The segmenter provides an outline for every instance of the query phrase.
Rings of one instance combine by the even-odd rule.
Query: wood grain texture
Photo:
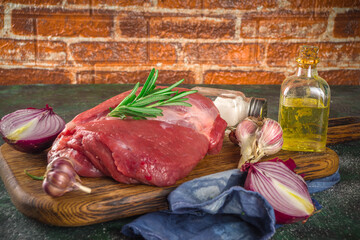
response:
[[[353,117],[346,117],[329,119],[328,127],[327,140],[327,145],[331,145],[344,142],[360,139],[360,117],[356,116],[351,116]]]
[[[146,213],[167,208],[167,195],[180,184],[195,178],[218,172],[236,168],[240,155],[240,148],[231,143],[226,136],[221,153],[205,157],[193,170],[189,176],[170,187],[159,187],[143,185],[128,185],[119,183],[109,178],[82,178],[82,183],[92,189],[92,193],[88,194],[78,191],[68,193],[61,197],[53,198],[45,194],[41,188],[42,182],[30,179],[24,172],[25,170],[34,175],[43,175],[46,167],[46,154],[33,155],[19,152],[13,149],[7,144],[2,145],[0,149],[0,174],[14,205],[25,215],[50,225],[65,226],[75,226],[88,225]],[[275,155],[264,158],[264,160],[278,157],[284,160],[291,158],[297,163],[297,172],[305,175],[305,179],[312,179],[332,175],[338,168],[338,155],[328,148],[324,153],[306,153],[282,151]]]

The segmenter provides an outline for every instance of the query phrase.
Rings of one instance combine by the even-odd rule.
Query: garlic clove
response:
[[[280,151],[282,147],[283,143],[283,133],[282,129],[280,125],[277,121],[267,118],[265,118],[263,122],[263,126],[257,130],[256,134],[257,144],[257,160],[266,155],[271,155],[276,153]]]
[[[250,118],[247,118],[238,124],[238,125],[235,132],[235,135],[240,144],[244,144],[251,136],[253,136],[258,128],[258,126],[256,122]]]
[[[258,135],[258,139],[260,145],[261,143],[263,146],[268,145],[273,145],[280,141],[283,135],[283,133],[282,129],[280,125],[277,121],[267,118],[265,120],[264,118],[264,123],[261,129],[260,128],[261,134]]]
[[[262,147],[263,151],[265,154],[266,155],[271,155],[276,153],[280,151],[282,147],[283,143],[283,138],[280,138],[282,139],[278,139],[280,140],[274,143],[276,144],[265,146]]]
[[[257,121],[256,121],[251,118],[247,118],[238,124],[238,125],[235,132],[235,135],[239,143],[239,145],[241,149],[241,158],[239,162],[238,167],[239,168],[247,161],[249,161],[254,158],[254,148],[256,144],[256,139],[255,134],[258,128],[258,126]]]

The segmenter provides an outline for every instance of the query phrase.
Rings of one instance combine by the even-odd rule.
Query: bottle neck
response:
[[[318,75],[317,68],[316,69],[316,64],[311,65],[303,64],[299,64],[298,67],[297,71],[296,76],[302,77],[313,78],[313,77]]]
[[[263,118],[267,116],[267,100],[263,98],[250,98],[250,101],[248,107],[248,116],[260,117]]]

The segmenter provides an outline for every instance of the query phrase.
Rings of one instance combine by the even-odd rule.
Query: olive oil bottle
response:
[[[329,86],[325,80],[318,76],[316,66],[319,61],[318,54],[318,47],[308,46],[301,46],[299,56],[296,60],[298,63],[298,68],[296,74],[285,79],[282,84],[281,89],[279,105],[279,122],[283,130],[283,136],[284,142],[282,147],[284,150],[297,151],[301,151],[320,152],[326,150],[326,144],[328,121],[330,102],[330,90]]]

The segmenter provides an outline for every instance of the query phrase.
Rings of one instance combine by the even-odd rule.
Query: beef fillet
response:
[[[115,108],[130,91],[118,95],[102,103],[97,106],[78,115],[66,125],[65,129],[57,138],[48,154],[48,163],[60,157],[68,159],[73,163],[76,173],[84,177],[92,177],[109,176],[119,182],[131,184],[136,184],[140,183],[159,186],[166,186],[173,185],[178,180],[187,176],[190,172],[206,154],[217,154],[221,149],[225,130],[227,123],[221,118],[217,109],[211,100],[197,93],[188,95],[188,101],[193,107],[179,106],[172,106],[160,107],[163,111],[163,116],[146,120],[119,119],[107,116],[110,108]],[[185,91],[189,89],[176,88],[180,91]]]

